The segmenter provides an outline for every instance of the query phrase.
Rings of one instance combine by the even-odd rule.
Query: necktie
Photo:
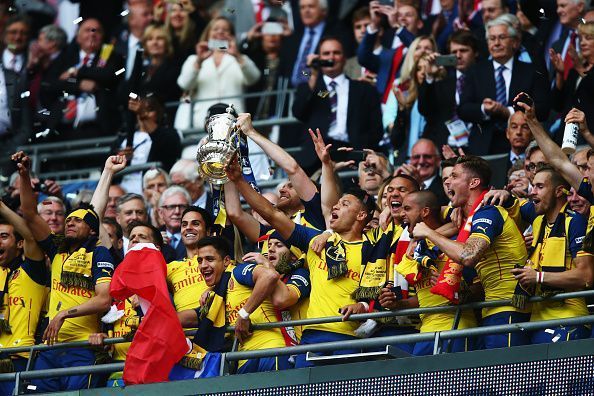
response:
[[[463,90],[464,86],[465,76],[466,75],[462,74],[457,78],[456,85],[456,92],[458,93],[459,97],[461,97]]]
[[[63,121],[69,124],[74,123],[77,115],[77,106],[78,102],[76,97],[73,96],[68,99],[64,110]],[[85,67],[89,65],[90,58],[90,54],[85,54],[81,63],[81,67]]]
[[[496,101],[504,105],[507,105],[507,97],[505,79],[504,81],[503,73],[506,67],[502,65],[497,68],[496,87]]]
[[[174,249],[178,248],[177,247],[178,242],[178,238],[174,235],[172,235],[170,239],[170,246]]]
[[[90,58],[89,54],[85,54],[85,55],[82,62],[82,66],[88,66]]]
[[[16,55],[13,55],[11,61],[10,60],[10,65],[9,69],[15,71],[16,73],[16,65],[17,59]]]
[[[331,130],[336,127],[337,123],[337,95],[336,88],[337,84],[335,81],[331,81],[329,85],[330,91],[329,100],[330,98],[331,116],[331,120],[329,130]]]
[[[307,56],[312,52],[313,40],[315,35],[315,31],[310,27],[307,31],[307,37],[304,48],[300,58],[298,67],[297,74],[294,79],[293,83],[295,86],[308,81],[308,77]]]
[[[569,54],[570,51],[569,46],[568,48],[565,55],[564,62],[564,80],[566,80],[570,70],[574,67],[574,63],[570,55]],[[577,49],[577,35],[575,31],[570,32],[570,46],[572,46]]]
[[[263,11],[265,7],[264,5],[264,1],[260,0],[257,5],[257,10],[255,14],[256,23],[264,22],[263,21]]]

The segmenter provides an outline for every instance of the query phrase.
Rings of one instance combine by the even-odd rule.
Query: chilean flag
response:
[[[113,275],[110,288],[110,295],[117,300],[123,300],[135,294],[138,296],[144,316],[135,334],[127,354],[123,375],[124,384],[129,385],[168,381],[168,375],[175,363],[179,361],[188,351],[188,346],[185,335],[174,308],[171,304],[166,283],[166,263],[160,251],[153,244],[139,243],[128,251],[124,259],[116,269]]]

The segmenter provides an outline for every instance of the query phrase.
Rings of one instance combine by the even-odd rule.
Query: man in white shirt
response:
[[[516,161],[520,161],[523,163],[525,159],[525,151],[533,137],[529,127],[525,119],[525,116],[523,112],[517,111],[509,118],[506,133],[506,137],[510,144],[509,160],[507,169],[511,168]]]
[[[433,142],[429,139],[421,138],[416,142],[411,151],[411,156],[410,163],[416,170],[421,181],[421,185],[422,189],[431,191],[436,194],[440,205],[446,205],[449,201],[444,192],[442,180],[439,174],[441,159],[439,151]]]
[[[135,61],[136,52],[138,48],[142,48],[142,37],[147,26],[152,22],[153,16],[152,8],[145,2],[136,2],[129,6],[129,11],[127,24],[127,28],[121,32],[115,45],[116,51],[124,58],[125,64],[125,79],[128,80],[131,75]]]
[[[175,251],[175,260],[182,260],[186,255],[186,250],[184,245],[181,241],[181,222],[183,211],[190,206],[191,200],[190,194],[182,187],[174,185],[165,190],[162,194],[159,200],[159,214],[164,223],[164,229],[162,233],[167,244]]]

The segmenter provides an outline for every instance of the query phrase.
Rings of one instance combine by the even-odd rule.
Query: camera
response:
[[[319,68],[326,67],[330,67],[334,66],[334,61],[332,60],[326,59],[328,60],[317,58],[315,59],[313,59],[311,63],[311,67],[319,69]]]

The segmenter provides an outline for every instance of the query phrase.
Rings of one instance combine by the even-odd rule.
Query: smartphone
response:
[[[223,40],[211,39],[212,40],[208,40],[208,48],[211,50],[225,50],[229,48],[229,43],[227,40]]]
[[[283,32],[283,25],[277,22],[265,22],[262,27],[261,32],[264,35],[281,35]]]
[[[383,5],[394,6],[394,1],[392,0],[380,0],[380,5]]]
[[[518,101],[526,104],[530,107],[532,107],[533,103],[533,101],[527,94],[523,93],[521,93],[518,98],[518,99],[513,102],[512,106],[514,110],[515,111],[519,111],[524,112],[523,108],[517,105]]]
[[[436,57],[435,63],[437,66],[452,67],[453,67],[457,65],[457,59],[455,55],[441,55]]]
[[[361,150],[344,151],[340,150],[333,150],[330,155],[333,161],[338,162],[344,162],[352,160],[356,162],[360,162],[365,161],[368,154],[368,152]]]

